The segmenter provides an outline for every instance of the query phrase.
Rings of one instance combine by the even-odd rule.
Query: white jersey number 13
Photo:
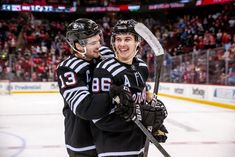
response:
[[[60,74],[59,78],[61,82],[61,88],[62,88],[73,85],[76,83],[76,80],[73,72],[66,72],[65,74],[64,72],[64,76],[63,78]]]

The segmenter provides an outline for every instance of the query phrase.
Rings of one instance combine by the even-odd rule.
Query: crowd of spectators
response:
[[[221,7],[221,9],[215,10],[209,8],[203,10],[203,14],[197,10],[192,14],[186,11],[182,13],[176,14],[173,12],[137,15],[128,14],[127,18],[131,17],[146,24],[152,31],[162,44],[166,52],[164,64],[162,81],[190,83],[234,84],[235,70],[235,23],[234,6],[226,6]],[[0,18],[0,80],[6,79],[14,81],[55,81],[57,78],[55,74],[56,66],[72,52],[65,40],[65,29],[68,23],[75,19],[69,15],[64,15],[59,18],[53,18],[49,19],[38,16],[31,13],[20,13],[14,17],[10,15]],[[105,14],[94,20],[103,27],[104,40],[107,46],[109,46],[109,38],[111,33],[111,29],[113,25],[120,17],[114,14]],[[152,51],[144,41],[141,44],[142,49],[139,55],[148,63],[150,72],[150,80],[154,79],[154,55],[148,52]]]

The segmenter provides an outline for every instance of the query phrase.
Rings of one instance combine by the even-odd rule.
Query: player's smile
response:
[[[87,49],[87,54],[86,54],[88,59],[95,58],[99,57],[100,53],[99,55],[99,47],[101,46],[100,39],[100,35],[98,34],[88,39],[88,42],[86,47]]]
[[[121,53],[127,53],[129,49],[127,48],[120,48],[119,51]]]

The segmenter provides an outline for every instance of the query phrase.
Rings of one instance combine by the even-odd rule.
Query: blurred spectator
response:
[[[229,69],[228,78],[227,76],[228,85],[235,85],[235,63],[233,63],[231,67]]]
[[[215,10],[213,6],[208,9],[195,9],[193,13],[188,10],[180,11],[176,13],[168,10],[163,14],[160,12],[150,14],[146,13],[124,14],[124,16],[130,16],[144,22],[152,31],[159,40],[168,54],[165,56],[164,67],[164,72],[162,81],[167,81],[191,83],[206,83],[219,84],[223,84],[226,82],[220,77],[222,73],[228,74],[228,70],[235,61],[235,55],[233,45],[235,42],[235,37],[234,6],[225,6]],[[46,18],[37,14],[29,13],[25,12],[18,15],[18,19],[16,15],[5,17],[3,13],[0,20],[0,79],[13,79],[16,81],[54,81],[57,79],[55,73],[56,66],[65,58],[69,55],[71,51],[64,37],[65,27],[70,19],[77,15],[68,14],[58,15],[52,15],[57,18]],[[103,33],[105,42],[109,47],[111,28],[118,18],[118,14],[103,14],[95,20],[103,27]],[[155,73],[154,64],[154,56],[151,52],[151,50],[146,42],[141,43],[142,49],[138,55],[147,62],[150,72],[150,76],[149,80],[153,80]],[[40,0],[34,2],[42,4],[46,1]],[[93,16],[88,14],[85,16]]]

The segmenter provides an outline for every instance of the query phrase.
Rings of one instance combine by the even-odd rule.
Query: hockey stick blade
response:
[[[154,53],[156,56],[163,55],[164,53],[164,51],[161,45],[158,40],[150,30],[142,23],[137,23],[134,28],[137,33],[147,42],[152,49]]]
[[[166,151],[153,136],[143,124],[142,124],[135,116],[133,120],[135,123],[142,131],[146,136],[158,149],[163,155],[165,157],[170,157],[170,155]]]

